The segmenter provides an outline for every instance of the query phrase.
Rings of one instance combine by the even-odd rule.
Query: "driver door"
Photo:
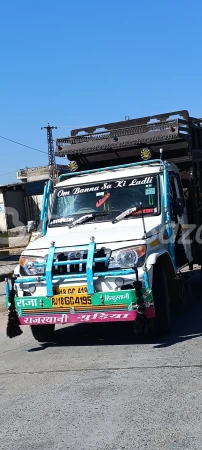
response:
[[[184,195],[180,177],[178,173],[171,172],[169,175],[170,194],[171,214],[171,221],[174,228],[174,232],[176,237],[175,242],[175,250],[176,264],[178,269],[187,263],[192,261],[191,245],[189,242],[190,237],[188,232],[186,238],[184,243],[182,237],[182,236],[188,229],[188,219],[185,200],[184,203],[184,210],[182,215],[180,216],[176,214],[176,199],[181,197],[184,201]],[[180,239],[180,243],[178,242]]]

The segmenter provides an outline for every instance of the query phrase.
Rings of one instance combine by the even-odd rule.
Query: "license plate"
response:
[[[81,285],[83,286],[56,286],[54,289],[54,295],[74,295],[87,294],[87,286],[85,285]]]
[[[54,295],[55,294],[52,298],[52,307],[54,308],[58,308],[72,306],[78,306],[91,305],[91,297],[87,292],[87,286],[66,286],[62,287],[56,287],[54,291]]]

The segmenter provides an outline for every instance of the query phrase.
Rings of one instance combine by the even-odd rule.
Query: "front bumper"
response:
[[[138,316],[138,311],[130,311],[118,312],[108,310],[107,312],[91,313],[87,312],[84,314],[73,313],[67,314],[41,315],[23,316],[19,316],[19,321],[20,325],[34,325],[67,324],[76,324],[85,322],[86,323],[114,322],[123,322],[130,321],[132,322],[136,320]],[[145,309],[144,316],[149,319],[155,317],[153,306]]]
[[[136,289],[102,292],[91,295],[91,304],[79,306],[71,305],[70,297],[65,295],[60,297],[60,304],[55,307],[55,296],[51,297],[43,296],[32,296],[14,297],[15,308],[18,314],[19,322],[22,325],[30,325],[79,323],[86,322],[90,323],[103,322],[116,322],[135,321],[140,315],[149,319],[155,317],[154,305],[153,304],[152,290],[144,287],[137,291]],[[10,293],[6,297],[6,305],[9,309],[10,301]]]
[[[7,306],[11,305],[17,310],[19,321],[22,325],[60,324],[67,323],[94,322],[103,322],[134,321],[139,315],[150,318],[155,316],[149,273],[141,268],[98,271],[94,270],[94,263],[108,263],[110,258],[106,256],[95,258],[95,251],[96,245],[92,237],[88,247],[85,273],[67,273],[54,275],[54,267],[76,265],[83,263],[82,259],[76,260],[54,261],[55,247],[52,242],[48,254],[47,263],[35,263],[36,267],[45,267],[45,276],[18,277],[15,281],[16,295],[14,298],[9,297],[14,294],[14,289],[10,291],[8,285],[6,286],[7,298]],[[66,295],[60,294],[60,303],[54,301],[57,288],[64,289],[65,285],[69,288],[78,286],[82,284],[86,286],[88,298],[91,302],[77,301],[72,302],[66,291]],[[30,283],[35,285],[36,289],[34,295],[30,295],[29,288]],[[124,280],[122,287],[118,288],[116,282],[117,277]],[[56,250],[65,252],[65,248]],[[83,247],[77,249],[81,251]]]

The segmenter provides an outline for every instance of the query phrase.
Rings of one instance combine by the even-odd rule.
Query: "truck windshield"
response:
[[[144,215],[156,215],[160,213],[159,184],[158,175],[153,176],[145,176],[108,181],[96,183],[83,184],[75,186],[61,187],[55,189],[52,209],[49,226],[60,226],[69,224],[82,216],[89,214],[94,213],[93,220],[97,222],[110,221],[114,220],[119,214],[130,208],[139,207],[140,202],[142,203]],[[141,211],[139,210],[132,215],[123,219],[128,220],[141,215]]]

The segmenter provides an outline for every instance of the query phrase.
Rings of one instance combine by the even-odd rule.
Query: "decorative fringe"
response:
[[[14,285],[14,281],[12,278],[12,288],[9,292],[9,303],[10,305],[8,311],[9,311],[8,316],[8,320],[7,327],[6,331],[7,337],[12,338],[16,337],[22,334],[23,333],[19,325],[19,319],[18,314],[15,307],[15,300],[14,302],[15,294]]]

